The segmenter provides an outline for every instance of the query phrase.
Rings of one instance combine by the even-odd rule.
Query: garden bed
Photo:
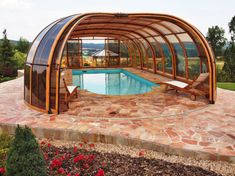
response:
[[[205,161],[204,165],[207,170],[197,166],[191,165],[186,165],[179,162],[171,162],[161,159],[154,158],[148,157],[151,151],[147,151],[135,149],[134,150],[130,149],[124,148],[119,146],[119,149],[113,145],[101,144],[90,144],[85,142],[81,143],[68,144],[59,142],[59,144],[52,141],[48,143],[49,142],[41,141],[41,146],[46,160],[48,173],[51,175],[60,175],[58,174],[75,176],[82,175],[86,176],[91,175],[97,176],[108,175],[167,175],[172,176],[177,175],[202,176],[209,175],[207,176],[227,175],[226,173],[222,174],[212,171],[214,166],[223,168],[223,163],[219,166],[209,161]],[[229,172],[234,172],[229,168],[224,167]],[[186,164],[191,164],[187,161],[189,160],[185,159]],[[125,150],[128,154],[122,154]],[[118,153],[118,150],[123,151]],[[175,159],[178,160],[178,159],[175,155]],[[170,156],[166,156],[167,159]]]

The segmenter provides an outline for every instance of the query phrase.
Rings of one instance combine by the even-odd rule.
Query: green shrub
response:
[[[6,134],[2,133],[1,135],[0,133],[0,168],[3,167],[5,167],[6,161],[6,159],[7,153],[10,147],[10,145],[12,141],[12,137]]]
[[[8,153],[6,167],[6,175],[9,176],[43,176],[47,175],[46,172],[46,168],[45,163],[42,152],[39,147],[39,145],[34,136],[30,128],[26,127],[22,128],[18,125],[15,132],[15,137]]]

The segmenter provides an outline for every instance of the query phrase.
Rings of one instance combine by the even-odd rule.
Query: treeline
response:
[[[17,76],[17,71],[18,69],[22,69],[24,68],[24,64],[26,57],[30,44],[26,39],[22,38],[18,39],[20,40],[14,44],[8,40],[6,30],[4,30],[3,33],[3,39],[0,40],[0,82],[1,82],[12,79],[13,78]]]
[[[217,68],[217,81],[222,82],[235,82],[235,15],[228,24],[229,32],[231,37],[227,39],[225,36],[225,31],[223,28],[216,25],[208,29],[207,37],[206,37],[210,44],[214,52],[216,59],[217,62],[224,62],[221,69],[218,65]]]

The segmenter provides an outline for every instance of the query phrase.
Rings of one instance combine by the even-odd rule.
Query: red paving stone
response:
[[[160,99],[152,98],[154,93],[149,94],[152,96],[144,95],[131,98],[131,103],[125,103],[124,99],[119,99],[122,101],[115,100],[111,97],[104,98],[116,102],[116,106],[106,106],[107,111],[103,114],[104,110],[101,108],[106,102],[97,105],[100,111],[93,111],[95,105],[85,106],[88,102],[84,101],[94,99],[93,94],[85,92],[82,96],[81,100],[84,106],[86,112],[81,112],[77,111],[74,115],[69,115],[69,111],[59,115],[50,115],[38,112],[29,108],[23,101],[23,77],[18,79],[0,84],[0,130],[13,133],[16,124],[27,125],[32,128],[37,137],[45,137],[58,139],[75,140],[85,139],[96,142],[101,142],[117,144],[129,145],[141,148],[150,149],[167,153],[197,158],[219,160],[229,161],[235,163],[235,92],[218,89],[218,97],[215,105],[207,105],[203,99],[195,102],[190,100],[189,96],[173,93],[159,94]],[[129,111],[117,114],[113,117],[108,115],[110,109],[120,108],[124,106],[130,107]],[[162,108],[153,108],[158,104]],[[100,99],[104,96],[97,95]],[[171,97],[170,104],[167,100]],[[157,111],[160,114],[154,116]],[[93,95],[87,97],[84,95]],[[144,107],[141,111],[138,109]],[[130,116],[124,113],[130,113]],[[145,100],[141,101],[142,97]],[[77,106],[72,104],[70,106]]]

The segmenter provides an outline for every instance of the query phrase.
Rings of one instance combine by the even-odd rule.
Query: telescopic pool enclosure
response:
[[[206,86],[208,90],[208,98],[210,103],[214,103],[216,98],[216,78],[215,59],[212,51],[208,43],[199,30],[187,22],[177,17],[164,14],[139,13],[133,14],[111,13],[88,13],[86,14],[78,14],[59,19],[49,25],[40,32],[33,42],[28,54],[25,66],[24,98],[26,103],[30,106],[41,111],[51,113],[60,113],[60,107],[59,103],[60,97],[60,92],[61,72],[66,69],[75,69],[101,67],[132,67],[144,70],[170,78],[188,83],[192,82],[201,73],[208,72],[210,75]],[[105,38],[105,50],[117,53],[117,57],[107,57],[105,64],[91,65],[85,63],[82,52],[82,44],[83,40],[94,39]]]

